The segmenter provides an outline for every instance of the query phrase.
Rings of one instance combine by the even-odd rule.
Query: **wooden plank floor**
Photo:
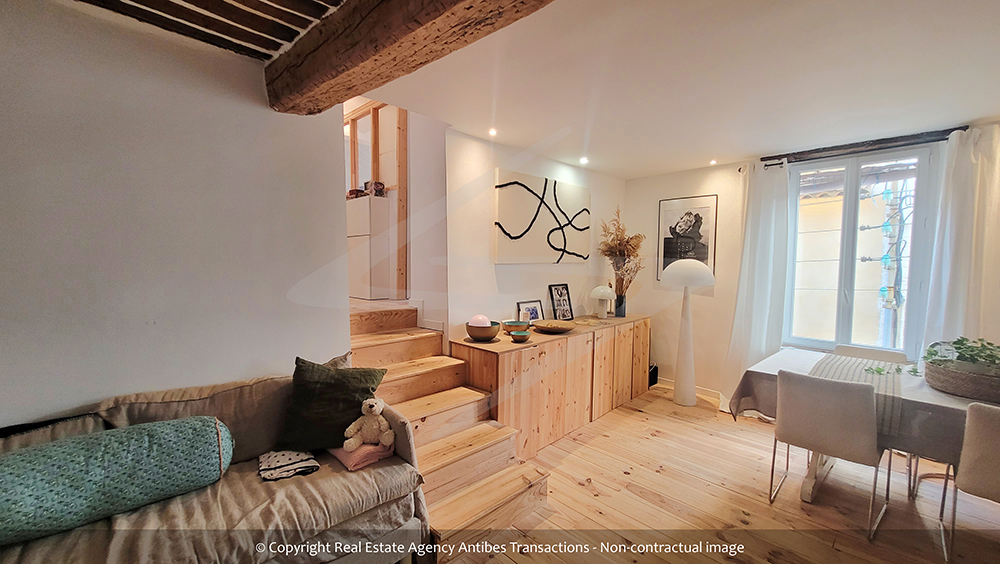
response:
[[[695,408],[674,406],[670,389],[658,385],[649,392],[541,450],[533,462],[550,472],[548,506],[515,522],[513,528],[491,534],[493,542],[552,543],[576,541],[598,546],[601,541],[618,544],[720,542],[745,544],[746,552],[730,559],[722,555],[629,553],[547,554],[507,552],[461,557],[460,562],[630,562],[846,562],[943,563],[936,519],[942,481],[925,481],[913,503],[906,498],[905,458],[894,457],[890,506],[874,542],[866,541],[865,530],[872,469],[838,460],[813,505],[799,501],[798,489],[806,470],[806,452],[793,448],[790,475],[773,506],[767,501],[773,426],[750,418],[734,419],[703,400]],[[954,562],[1000,562],[1000,505],[961,494]],[[922,461],[921,471],[940,470],[940,466]],[[884,484],[884,463],[879,492]]]

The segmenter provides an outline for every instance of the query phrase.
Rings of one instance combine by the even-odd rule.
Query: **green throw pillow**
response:
[[[21,542],[63,531],[207,486],[219,480],[231,461],[233,443],[227,427],[215,417],[199,416],[181,419],[149,423],[67,438],[23,448],[0,456],[0,545]]]
[[[336,369],[297,358],[289,407],[285,419],[283,430],[276,449],[285,450],[307,451],[342,447],[345,440],[344,434],[348,426],[362,415],[361,405],[364,400],[374,397],[374,393],[387,370],[374,368],[352,368]]]

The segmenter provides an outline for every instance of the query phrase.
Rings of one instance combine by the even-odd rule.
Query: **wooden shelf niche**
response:
[[[451,356],[466,361],[469,385],[492,393],[491,416],[502,424],[518,429],[517,452],[519,459],[531,459],[543,447],[648,391],[648,372],[650,319],[644,316],[630,315],[623,318],[598,319],[594,315],[576,318],[578,326],[568,333],[557,335],[544,334],[533,330],[529,341],[520,345],[502,333],[494,342],[480,343],[467,338],[451,340]]]

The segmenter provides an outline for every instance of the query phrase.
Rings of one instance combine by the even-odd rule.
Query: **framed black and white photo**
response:
[[[532,300],[530,301],[521,301],[517,302],[517,319],[524,321],[524,320],[528,321],[530,325],[533,325],[536,320],[544,319],[542,304],[542,300]]]
[[[663,270],[675,260],[691,258],[701,261],[715,271],[715,252],[717,232],[717,211],[718,195],[701,196],[659,200],[657,265],[656,276],[659,281]]]
[[[549,291],[553,313],[553,318],[559,320],[573,320],[573,315],[568,284],[557,284],[549,285]]]

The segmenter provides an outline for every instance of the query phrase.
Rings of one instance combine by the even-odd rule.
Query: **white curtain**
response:
[[[735,315],[725,368],[721,381],[721,408],[727,412],[729,399],[746,369],[780,349],[784,314],[786,277],[788,264],[789,199],[787,166],[772,166],[766,169],[762,163],[751,163],[742,169],[744,189],[743,232],[743,247],[738,286]]]
[[[1000,343],[1000,127],[996,124],[952,133],[948,138],[946,164],[937,214],[924,338],[925,345],[938,340],[950,340],[962,335],[972,338],[982,337]]]

